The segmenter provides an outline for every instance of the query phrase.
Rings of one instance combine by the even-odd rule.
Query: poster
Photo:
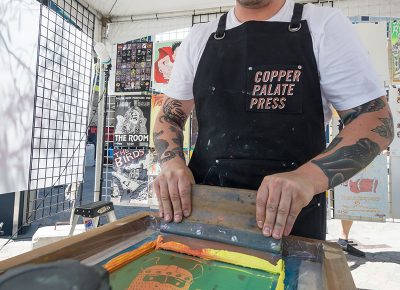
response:
[[[151,209],[158,209],[158,202],[157,198],[153,189],[153,185],[154,181],[161,171],[161,167],[157,159],[157,153],[154,149],[150,149],[149,157],[148,178],[148,203]]]
[[[163,100],[165,96],[164,94],[156,94],[158,95],[153,95],[151,101],[151,111],[150,132],[150,140],[149,147],[153,148],[155,147],[153,138],[154,128],[155,123],[157,116],[160,111],[162,106]],[[190,135],[190,117],[189,117],[185,125],[184,132],[183,131],[184,137],[183,148],[186,149],[190,148],[189,147]]]
[[[391,21],[390,23],[391,41],[392,63],[392,82],[395,83],[400,84],[400,21]]]
[[[150,122],[151,96],[142,95],[140,96],[117,96],[115,101],[116,105],[115,111],[116,121],[114,139],[114,146],[123,147],[148,147],[149,143]]]
[[[148,171],[149,155],[147,150],[141,149],[137,150],[125,149],[120,150],[115,148],[114,152],[112,181],[113,185],[111,197],[111,201],[118,205],[125,205],[148,206],[148,177],[147,173]]]
[[[399,219],[400,219],[400,206],[399,208],[400,200],[400,156],[391,156],[390,159],[390,172],[391,188],[391,192],[392,196],[390,206],[391,204],[391,212],[390,210],[391,215],[390,218]]]
[[[172,73],[173,65],[174,64],[176,55],[181,44],[181,41],[172,41],[167,42],[158,42],[154,44],[154,63],[153,68],[153,89],[156,91],[162,92],[164,86],[168,83]]]
[[[371,164],[366,168],[346,182],[334,188],[334,217],[338,219],[369,221],[383,221],[387,218],[388,206],[388,173],[387,156],[382,154],[377,156]]]
[[[147,91],[150,89],[153,47],[153,42],[129,42],[131,43],[118,44],[117,47],[116,70],[115,75],[115,92],[138,92]]]
[[[394,126],[394,139],[390,146],[390,155],[393,156],[400,156],[400,88],[391,88],[389,91],[389,103],[392,113],[393,120]]]

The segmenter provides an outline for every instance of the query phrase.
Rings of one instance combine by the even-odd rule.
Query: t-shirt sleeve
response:
[[[321,38],[318,58],[321,89],[323,95],[328,102],[331,103],[336,110],[348,110],[385,95],[384,84],[380,82],[366,49],[362,44],[352,23],[339,10],[325,23],[324,32]]]
[[[183,41],[178,49],[177,55],[174,63],[172,72],[171,77],[167,86],[164,92],[167,96],[175,99],[182,100],[188,100],[193,99],[193,84],[195,75],[194,70],[194,62],[193,51],[191,41],[192,43],[193,27],[189,34]]]

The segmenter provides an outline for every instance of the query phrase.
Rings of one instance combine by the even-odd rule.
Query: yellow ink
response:
[[[227,263],[239,266],[260,270],[271,273],[279,275],[278,281],[276,289],[279,290],[284,290],[284,279],[285,275],[284,268],[284,263],[282,259],[279,259],[276,265],[274,265],[268,261],[257,257],[241,253],[223,250],[207,249],[193,249],[186,245],[181,243],[175,242],[164,242],[162,236],[158,236],[156,248],[159,249],[168,250],[198,257],[205,259],[213,260]]]

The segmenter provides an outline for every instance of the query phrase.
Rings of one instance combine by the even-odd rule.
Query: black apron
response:
[[[306,163],[325,149],[325,141],[324,120],[318,70],[314,54],[312,40],[307,21],[301,21],[303,6],[296,3],[291,23],[258,21],[248,21],[233,29],[226,30],[227,13],[220,18],[217,31],[210,36],[200,61],[196,74],[193,87],[196,114],[198,119],[198,138],[192,158],[189,164],[197,183],[219,186],[257,190],[265,176],[277,173],[291,171]],[[326,218],[325,192],[315,196],[308,206],[304,208],[297,219],[291,234],[325,240]]]

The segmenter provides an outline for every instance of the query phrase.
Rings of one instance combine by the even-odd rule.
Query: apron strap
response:
[[[217,30],[214,36],[214,37],[216,40],[220,40],[224,38],[225,36],[226,25],[227,17],[227,13],[224,13],[220,18]]]
[[[292,32],[296,32],[300,30],[301,28],[301,23],[304,5],[299,3],[295,3],[293,14],[291,22],[289,26],[289,31]]]

